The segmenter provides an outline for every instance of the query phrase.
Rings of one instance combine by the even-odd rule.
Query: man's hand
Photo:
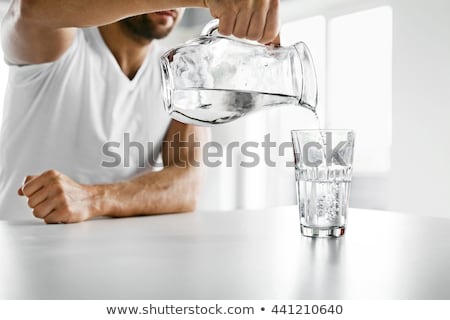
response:
[[[240,38],[246,38],[250,40],[254,40],[264,44],[272,42],[278,34],[279,30],[278,9],[279,11],[279,0],[204,0],[206,5],[210,10],[212,16],[219,19],[219,32],[224,35],[233,35]]]
[[[34,216],[42,219],[47,223],[72,223],[84,221],[95,216],[96,208],[95,204],[96,192],[95,186],[82,185],[77,183],[68,177],[54,170],[50,170],[38,176],[27,176],[22,187],[18,190],[18,194],[28,198],[28,205],[33,211]]]

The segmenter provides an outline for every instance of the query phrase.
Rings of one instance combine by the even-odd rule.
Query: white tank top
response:
[[[3,121],[0,133],[0,220],[24,220],[35,219],[26,203],[26,198],[17,196],[17,191],[26,175],[36,175],[50,169],[56,169],[78,182],[88,184],[109,183],[128,179],[142,172],[155,169],[162,142],[171,120],[165,112],[162,102],[159,57],[163,52],[153,40],[148,56],[133,80],[129,80],[121,70],[114,57],[104,42],[97,28],[78,29],[74,42],[65,54],[55,62],[29,66],[11,66],[5,100]]]

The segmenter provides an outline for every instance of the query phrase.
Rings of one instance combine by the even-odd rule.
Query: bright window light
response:
[[[390,166],[390,150],[392,138],[392,10],[389,6],[374,9],[334,18],[329,21],[328,30],[328,98],[326,118],[326,126],[330,128],[350,128],[356,130],[355,159],[355,174],[366,174],[380,173],[388,171]]]

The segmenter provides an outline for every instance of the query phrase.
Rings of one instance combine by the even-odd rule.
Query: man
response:
[[[73,223],[104,215],[118,217],[191,211],[195,208],[200,170],[192,163],[199,162],[201,148],[171,143],[177,141],[188,141],[192,135],[194,144],[201,145],[206,138],[204,129],[182,124],[168,118],[163,109],[160,89],[159,58],[162,52],[156,40],[167,36],[183,14],[182,7],[208,7],[212,15],[220,20],[219,31],[225,35],[233,35],[267,43],[274,39],[278,31],[278,0],[65,0],[13,0],[2,25],[2,42],[6,62],[11,66],[0,137],[0,219],[21,220],[32,218],[27,205],[31,208],[33,215],[49,223]],[[113,141],[122,144],[152,146],[145,150],[145,159],[149,160],[144,169],[139,164],[141,155],[131,154],[130,165],[121,164],[112,168],[104,165],[105,156],[102,152],[106,143]],[[154,171],[154,159],[162,151],[164,170]],[[121,159],[127,156],[124,151],[117,155]]]

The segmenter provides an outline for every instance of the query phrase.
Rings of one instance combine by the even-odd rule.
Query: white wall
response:
[[[414,213],[450,217],[450,0],[397,0],[393,2],[394,26],[393,55],[393,142],[391,186],[392,190],[390,202],[392,209]]]

